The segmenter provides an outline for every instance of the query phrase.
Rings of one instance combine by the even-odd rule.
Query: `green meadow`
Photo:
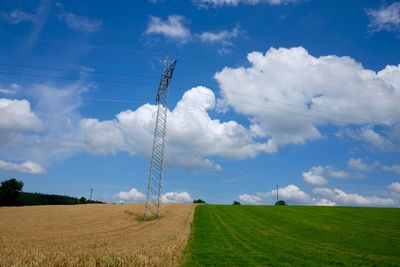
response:
[[[400,209],[390,208],[332,207],[298,206],[285,206],[281,207],[267,206],[199,205],[196,209],[190,237],[183,259],[184,266],[315,266],[400,266]]]

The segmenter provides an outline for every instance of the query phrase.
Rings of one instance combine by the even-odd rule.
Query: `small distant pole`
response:
[[[90,195],[89,200],[91,200],[92,196],[93,188],[91,188],[90,191]]]
[[[276,185],[276,189],[277,187],[276,192],[276,200],[277,198],[276,202],[280,201],[279,200],[279,185]]]

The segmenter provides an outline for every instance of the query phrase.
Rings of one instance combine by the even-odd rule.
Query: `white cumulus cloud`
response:
[[[321,199],[319,199],[315,201],[315,205],[318,206],[336,206],[337,204],[333,201],[323,198]]]
[[[118,200],[129,201],[141,201],[145,200],[145,195],[135,188],[132,188],[128,191],[120,191],[116,196]]]
[[[285,187],[279,189],[278,194],[279,192],[279,199],[284,201],[288,203],[299,204],[310,204],[312,203],[312,199],[310,196],[295,185],[292,184]],[[261,197],[270,198],[275,198],[276,196],[277,190],[275,189],[269,192],[263,193],[257,193],[257,196]]]
[[[400,197],[400,182],[393,182],[395,183],[391,183],[388,187],[393,193],[399,194]]]
[[[320,166],[315,166],[317,167],[312,167],[308,172],[304,172],[302,173],[303,181],[306,183],[316,186],[318,186],[326,184],[328,182],[326,178],[323,177],[324,169],[324,167]]]
[[[22,172],[34,174],[42,174],[46,172],[46,169],[43,167],[38,163],[31,161],[26,161],[20,164],[6,161],[2,160],[0,160],[0,169]]]
[[[322,134],[319,129],[322,125],[331,124],[337,126],[354,126],[366,129],[361,139],[377,146],[386,145],[388,136],[383,136],[374,131],[374,125],[379,125],[386,128],[388,132],[400,124],[400,110],[398,106],[400,99],[400,85],[399,80],[400,66],[389,66],[378,72],[367,69],[350,57],[340,57],[333,55],[315,57],[309,54],[307,50],[302,47],[270,49],[266,53],[252,52],[246,56],[251,66],[231,68],[227,67],[214,75],[220,87],[224,102],[236,111],[249,117],[256,134],[268,138],[267,145],[268,152],[275,152],[281,147],[288,144],[303,144],[308,141],[321,138]]]
[[[397,204],[393,199],[389,198],[383,198],[375,196],[365,196],[357,194],[351,193],[347,193],[340,189],[334,188],[336,189],[326,188],[317,188],[313,189],[314,193],[325,197],[333,201],[342,205],[371,206],[393,206]]]
[[[221,166],[208,159],[215,156],[234,159],[242,159],[254,157],[265,149],[265,145],[254,141],[251,131],[234,121],[222,122],[209,116],[208,111],[215,108],[215,97],[212,91],[204,87],[199,86],[186,92],[173,110],[168,113],[166,144],[166,159],[167,163],[184,167],[188,169],[199,169],[220,170]],[[146,104],[134,111],[128,110],[119,113],[114,120],[100,121],[96,119],[82,119],[80,123],[80,129],[83,146],[88,152],[95,154],[114,154],[120,152],[125,152],[149,157],[153,138],[157,106]]]
[[[161,202],[166,203],[172,202],[176,203],[183,202],[190,202],[193,200],[188,192],[168,192],[166,193],[161,195]]]
[[[30,130],[38,131],[43,129],[43,124],[36,114],[32,111],[30,106],[30,102],[26,100],[8,99],[4,98],[0,98],[0,112],[1,116],[0,123],[0,136],[8,135],[12,133],[14,134],[25,131]]]
[[[239,201],[243,203],[244,204],[254,204],[252,205],[260,204],[261,202],[261,198],[257,196],[253,195],[244,194],[239,196]]]

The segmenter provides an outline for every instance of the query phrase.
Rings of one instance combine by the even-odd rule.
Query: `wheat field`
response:
[[[139,204],[114,205],[110,204],[90,204],[85,205],[57,206],[0,207],[0,266],[174,266],[178,265],[190,232],[190,225],[193,218],[194,208],[193,204],[162,204],[162,219],[145,222],[139,218],[143,215],[144,205]]]

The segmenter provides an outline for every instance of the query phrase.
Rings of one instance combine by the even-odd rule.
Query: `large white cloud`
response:
[[[0,98],[0,112],[1,116],[0,123],[0,137],[6,135],[15,134],[29,130],[38,131],[43,129],[43,123],[38,117],[31,109],[29,101],[25,100],[9,99],[4,98]]]
[[[377,145],[386,143],[375,132],[373,126],[377,124],[390,129],[400,124],[400,110],[398,106],[400,99],[400,85],[399,80],[400,66],[388,66],[381,71],[377,72],[367,69],[350,57],[339,57],[334,55],[315,57],[309,54],[307,50],[301,47],[289,48],[281,48],[277,49],[271,48],[265,54],[258,52],[249,53],[247,58],[251,66],[234,68],[225,67],[222,71],[216,73],[215,77],[220,86],[224,102],[238,112],[250,117],[255,133],[268,138],[267,146],[268,152],[274,152],[286,144],[302,144],[309,140],[314,140],[322,137],[319,127],[329,123],[341,127],[350,125],[362,127],[369,125],[369,131],[365,132],[363,139]]]
[[[215,97],[211,90],[204,87],[196,87],[186,92],[173,110],[168,112],[166,161],[170,164],[179,165],[191,169],[205,169],[218,170],[222,167],[214,163],[208,158],[216,156],[235,159],[243,159],[254,156],[265,150],[265,145],[253,141],[253,137],[250,131],[234,121],[223,122],[210,118],[208,111],[215,107]],[[114,120],[102,121],[95,119],[84,119],[79,122],[83,145],[88,151],[94,154],[112,154],[123,151],[148,157],[150,154],[155,124],[156,105],[145,104],[134,111],[129,110],[119,113]]]
[[[334,188],[336,189],[326,188],[315,188],[313,191],[315,194],[323,196],[334,202],[338,203],[342,205],[378,206],[392,206],[396,205],[395,199],[387,198],[383,198],[375,196],[365,196],[357,194],[351,193],[347,193],[340,189]]]
[[[2,160],[0,160],[0,169],[22,172],[34,174],[42,174],[46,172],[46,170],[44,167],[37,163],[32,161],[26,161],[22,163],[15,163]]]

